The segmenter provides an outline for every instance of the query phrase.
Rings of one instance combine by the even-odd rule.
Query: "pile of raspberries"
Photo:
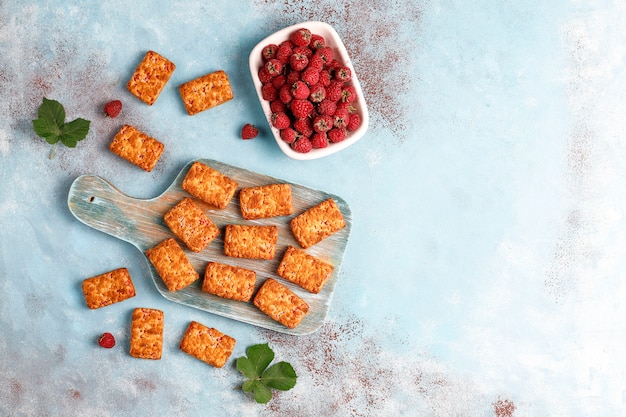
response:
[[[263,66],[257,72],[262,85],[262,97],[270,103],[271,115],[271,124],[280,131],[280,137],[297,152],[306,153],[314,149],[325,148],[331,143],[336,143],[345,140],[349,132],[356,130],[361,124],[361,118],[353,104],[357,97],[356,90],[351,83],[352,75],[351,69],[335,58],[333,49],[325,43],[324,37],[313,33],[308,29],[302,27],[290,34],[289,38],[278,45],[274,44],[265,45],[262,51]]]

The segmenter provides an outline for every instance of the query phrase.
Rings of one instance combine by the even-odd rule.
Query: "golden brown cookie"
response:
[[[291,186],[290,184],[272,184],[262,186],[243,188],[240,192],[240,205],[242,216],[245,220],[250,220],[281,216],[290,215],[293,213]]]
[[[277,272],[279,276],[292,282],[313,293],[318,293],[323,287],[332,273],[334,268],[333,266],[307,253],[303,250],[289,246],[282,259],[278,267]]]
[[[187,173],[182,184],[182,188],[190,194],[211,205],[223,210],[228,204],[231,200],[238,186],[237,182],[224,175],[218,171],[200,162],[194,162]]]
[[[175,239],[169,238],[160,243],[156,246],[146,251],[146,255],[155,268],[165,284],[169,291],[174,292],[186,287],[198,279],[199,275],[190,262],[183,250]]]
[[[110,145],[110,150],[117,155],[148,172],[152,170],[160,158],[165,146],[157,140],[129,125],[124,125],[115,136]]]
[[[236,342],[234,338],[222,333],[214,328],[210,328],[195,321],[191,321],[180,343],[180,349],[186,353],[212,366],[222,368],[233,352]]]
[[[225,298],[240,301],[249,301],[253,293],[256,280],[256,272],[243,268],[215,262],[209,262],[206,269],[202,289],[203,291]]]
[[[87,306],[91,309],[95,309],[110,305],[130,298],[136,295],[134,286],[130,275],[127,268],[120,268],[84,280],[82,284],[82,289]]]
[[[295,238],[304,249],[318,243],[324,239],[345,227],[346,223],[341,212],[332,198],[326,200],[302,213],[291,220],[290,226]]]
[[[238,258],[259,259],[269,260],[274,259],[278,237],[278,230],[277,226],[243,225],[237,225],[231,224],[226,226],[224,236],[224,251],[225,255]]]
[[[131,328],[130,349],[130,355],[137,358],[157,360],[161,358],[162,353],[164,318],[163,312],[159,310],[147,308],[137,308],[133,311]]]
[[[272,278],[268,278],[261,287],[255,296],[253,302],[255,306],[274,320],[289,328],[295,328],[309,311],[309,307],[307,303],[286,287]]]
[[[189,115],[193,115],[224,103],[230,100],[234,97],[231,85],[228,76],[223,70],[207,74],[183,84],[178,88],[185,107]]]
[[[176,68],[175,64],[159,54],[153,51],[148,51],[141,62],[140,62],[131,78],[127,84],[127,89],[134,95],[148,105],[152,105],[156,100]]]
[[[189,249],[195,252],[201,252],[214,239],[220,234],[219,229],[207,215],[195,204],[191,198],[185,198],[165,214],[164,219],[166,224],[174,234],[182,240]]]

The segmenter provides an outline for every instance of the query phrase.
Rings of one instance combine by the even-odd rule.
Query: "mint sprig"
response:
[[[247,393],[252,392],[256,402],[263,404],[269,402],[272,397],[272,388],[279,390],[286,391],[294,387],[296,383],[297,376],[293,368],[289,363],[282,361],[269,366],[274,358],[274,353],[267,343],[263,344],[259,344],[248,347],[246,351],[246,356],[241,357],[236,360],[236,367],[247,379],[242,386],[243,391]]]
[[[80,140],[84,139],[89,131],[90,121],[85,119],[79,118],[65,124],[66,113],[62,104],[55,100],[50,100],[44,97],[42,104],[39,108],[38,113],[38,119],[33,120],[33,127],[37,135],[45,139],[50,144],[58,144],[59,141],[69,148],[74,148]],[[49,157],[52,158],[53,154]]]

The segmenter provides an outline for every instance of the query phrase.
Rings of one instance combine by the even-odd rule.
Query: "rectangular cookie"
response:
[[[186,287],[198,279],[199,275],[190,262],[183,250],[175,239],[169,238],[152,248],[146,251],[146,255],[155,268],[165,284],[169,291],[174,292]]]
[[[290,223],[291,230],[301,247],[306,248],[318,243],[324,239],[340,230],[346,226],[345,220],[334,200],[330,198],[309,209],[292,219]]]
[[[241,225],[230,224],[226,226],[224,237],[224,251],[225,255],[238,258],[259,259],[269,260],[274,259],[278,237],[278,230],[277,226]]]
[[[323,287],[334,270],[333,266],[307,253],[303,250],[289,246],[282,259],[277,270],[277,275],[302,287],[310,292],[317,294]]]
[[[227,75],[223,70],[207,74],[183,84],[178,88],[185,107],[189,115],[193,115],[224,103],[230,100],[234,97],[231,85]]]
[[[260,288],[253,300],[254,305],[271,318],[289,328],[295,328],[309,311],[309,307],[307,303],[286,287],[272,278],[268,278]]]
[[[175,235],[182,240],[189,249],[195,252],[201,252],[214,239],[219,235],[220,230],[206,214],[195,204],[191,198],[184,198],[164,215],[164,220],[166,224]]]
[[[190,194],[211,205],[221,209],[226,208],[233,196],[238,186],[237,182],[224,175],[218,171],[200,162],[194,162],[185,177],[182,184],[182,188]]]
[[[130,344],[130,355],[137,358],[161,360],[163,340],[164,316],[161,310],[146,308],[137,308],[133,310],[132,318]]]
[[[256,272],[243,268],[215,262],[209,262],[206,269],[202,289],[203,291],[225,298],[235,300],[248,302],[251,298],[253,293],[256,280]]]
[[[222,368],[233,352],[236,342],[234,338],[222,333],[216,329],[208,327],[195,321],[191,321],[182,338],[180,344],[180,349],[184,352],[212,366]]]
[[[148,172],[152,170],[160,158],[165,146],[154,138],[142,132],[130,125],[124,125],[115,136],[110,145],[110,150],[117,155]]]
[[[87,306],[91,309],[95,309],[107,306],[130,298],[136,295],[133,282],[127,268],[120,268],[96,276],[85,279],[82,284],[82,289]]]
[[[127,89],[134,95],[148,105],[152,105],[156,100],[176,68],[175,64],[159,54],[153,51],[148,51],[141,62],[140,62],[131,78],[127,84]]]
[[[281,216],[290,215],[293,213],[291,186],[290,184],[272,184],[262,186],[243,188],[240,192],[240,205],[242,216],[245,220],[250,220]]]

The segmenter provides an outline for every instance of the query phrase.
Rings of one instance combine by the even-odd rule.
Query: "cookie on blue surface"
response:
[[[212,366],[219,368],[223,367],[233,352],[236,343],[235,339],[221,332],[214,328],[210,328],[202,324],[195,321],[191,321],[182,338],[179,346],[182,351]]]
[[[160,158],[164,148],[163,143],[130,125],[123,125],[115,136],[109,147],[112,152],[126,160],[148,172],[152,170]]]
[[[161,310],[146,308],[136,308],[133,312],[132,317],[130,343],[130,355],[137,358],[158,360],[161,359],[162,354],[164,319],[164,315]]]
[[[127,88],[131,93],[150,106],[154,103],[169,80],[176,67],[174,63],[161,55],[153,51],[148,51],[137,67],[131,78],[127,84]]]
[[[96,309],[123,301],[136,295],[133,282],[127,268],[120,268],[83,280],[82,289],[87,306],[91,309]]]
[[[178,88],[185,107],[189,115],[193,115],[224,103],[230,100],[234,97],[231,85],[228,76],[223,70],[219,70],[200,77],[183,84]]]

